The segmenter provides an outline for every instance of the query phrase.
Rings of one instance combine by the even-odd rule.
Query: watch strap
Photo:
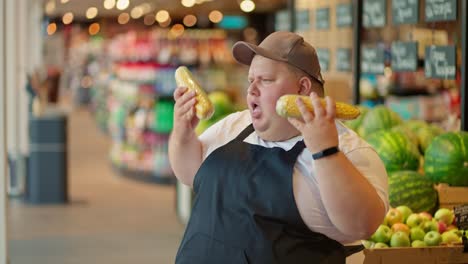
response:
[[[335,154],[339,152],[339,150],[337,146],[335,146],[323,150],[319,152],[312,154],[312,158],[315,160],[325,157]]]

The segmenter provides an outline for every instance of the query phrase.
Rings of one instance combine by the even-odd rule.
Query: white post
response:
[[[4,46],[5,40],[6,23],[5,16],[5,4],[6,0],[0,0],[0,264],[7,264],[8,260],[8,254],[7,246],[8,240],[6,224],[7,222],[6,214],[7,200],[7,180],[6,147],[6,93],[5,84],[6,86],[5,77],[5,50]]]

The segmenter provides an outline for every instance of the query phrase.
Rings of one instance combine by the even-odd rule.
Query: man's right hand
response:
[[[187,87],[177,87],[174,93],[175,104],[174,107],[174,118],[173,133],[176,133],[181,140],[190,138],[193,134],[195,129],[199,122],[199,120],[196,115],[194,106],[197,103],[195,91],[189,91]]]

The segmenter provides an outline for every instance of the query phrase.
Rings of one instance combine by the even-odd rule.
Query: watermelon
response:
[[[425,212],[435,213],[434,212],[438,205],[438,195],[431,180],[419,173],[414,171],[397,171],[389,175],[388,181],[389,185],[389,199],[390,205],[394,208],[403,205],[405,205],[412,209],[414,213]]]
[[[435,125],[426,123],[425,121],[419,120],[411,120],[404,123],[403,126],[409,129],[414,133],[415,133],[418,139],[418,145],[421,153],[424,154],[425,151],[427,147],[434,137],[443,133],[443,129]]]
[[[427,177],[429,177],[433,182],[440,183],[446,183],[452,186],[468,186],[468,132],[461,131],[459,132],[450,132],[442,134],[434,138],[426,150],[425,157],[424,171]]]
[[[388,173],[400,170],[416,170],[419,168],[420,154],[415,144],[411,142],[406,135],[402,132],[386,130],[382,130],[375,133],[368,137],[367,141],[376,151],[383,162]]]
[[[407,127],[402,124],[401,124],[391,128],[391,131],[401,132],[401,133],[405,134],[412,143],[417,146],[419,145],[419,140],[417,134],[411,130]]]
[[[400,124],[403,122],[400,116],[396,113],[383,105],[380,105],[373,108],[367,113],[363,119],[361,126],[359,129],[359,133],[362,137],[366,137],[377,131],[387,129]]]
[[[349,128],[356,132],[358,132],[359,127],[360,127],[365,116],[369,110],[369,108],[365,106],[359,105],[357,106],[360,111],[360,115],[355,119],[346,121],[343,123]]]

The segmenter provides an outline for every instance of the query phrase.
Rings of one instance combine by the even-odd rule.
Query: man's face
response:
[[[276,103],[279,97],[285,94],[297,94],[299,91],[299,85],[296,75],[290,71],[285,63],[273,60],[257,55],[252,61],[249,70],[248,79],[250,83],[247,94],[247,102],[251,116],[253,125],[258,134],[265,140],[284,140],[293,136],[297,132],[293,126],[285,119],[276,114]]]

